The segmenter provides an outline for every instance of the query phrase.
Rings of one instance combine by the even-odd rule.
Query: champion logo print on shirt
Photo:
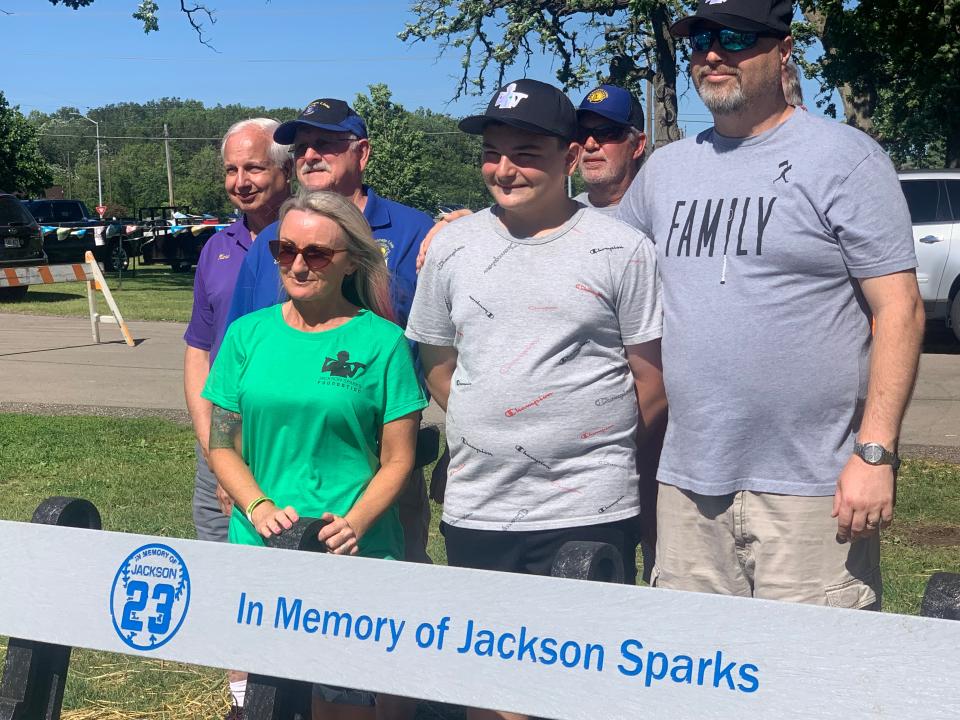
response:
[[[530,454],[524,447],[520,445],[516,445],[515,448],[516,451],[525,456],[536,464],[541,466],[549,471],[551,468],[544,461]]]
[[[484,306],[481,302],[471,295],[467,296],[484,312],[489,319],[494,319],[494,314],[489,309]]]
[[[539,396],[533,400],[523,405],[509,408],[504,413],[506,417],[512,417],[530,408],[537,407],[545,400],[554,395],[554,392],[549,392]]]

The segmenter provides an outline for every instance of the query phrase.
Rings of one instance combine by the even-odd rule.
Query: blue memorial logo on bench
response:
[[[190,577],[182,557],[169,546],[157,542],[139,547],[128,556],[119,567],[113,582],[110,599],[110,610],[114,628],[125,644],[137,650],[153,650],[167,643],[179,630],[187,614],[190,597]]]

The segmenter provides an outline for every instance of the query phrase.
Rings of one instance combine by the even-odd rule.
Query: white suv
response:
[[[919,264],[917,271],[919,286],[928,320],[943,319],[960,341],[960,170],[903,171],[898,175],[910,211],[913,227],[915,246]]]

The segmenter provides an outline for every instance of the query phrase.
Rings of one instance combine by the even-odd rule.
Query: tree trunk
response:
[[[874,136],[872,116],[877,100],[875,92],[871,91],[864,93],[856,92],[849,83],[844,83],[837,88],[842,100],[846,123]],[[833,56],[836,51],[831,41],[830,30],[830,16],[817,8],[807,7],[803,11],[805,17],[817,35],[824,49],[825,56]]]
[[[654,137],[657,148],[682,138],[682,134],[678,124],[678,110],[676,85],[677,79],[677,65],[675,41],[669,31],[671,20],[667,4],[657,3],[650,19],[654,31],[655,45],[656,69],[652,79],[655,97],[655,110]]]

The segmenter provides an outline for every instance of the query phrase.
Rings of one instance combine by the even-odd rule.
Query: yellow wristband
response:
[[[249,503],[245,511],[246,517],[251,524],[253,524],[252,513],[258,506],[265,502],[274,502],[272,499],[264,495],[262,495]]]

